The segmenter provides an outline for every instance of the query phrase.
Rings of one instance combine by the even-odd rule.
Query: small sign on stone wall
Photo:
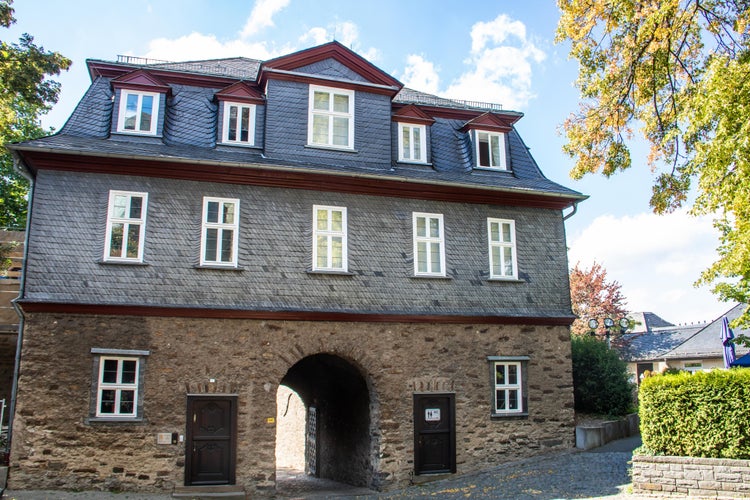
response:
[[[170,433],[157,433],[157,444],[162,445],[168,445],[172,443],[172,434]]]

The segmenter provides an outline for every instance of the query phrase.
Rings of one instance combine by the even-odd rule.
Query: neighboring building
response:
[[[19,317],[11,302],[18,297],[23,253],[24,234],[22,231],[0,230],[0,243],[6,251],[6,257],[9,261],[8,267],[0,271],[0,413],[3,417],[0,421],[3,431],[9,420],[9,408],[12,390],[14,369],[19,325]]]
[[[414,474],[465,473],[502,462],[573,446],[573,403],[569,326],[572,321],[563,212],[586,197],[545,179],[513,126],[523,115],[492,105],[443,99],[412,91],[336,41],[268,61],[240,58],[170,64],[127,58],[117,62],[87,61],[93,83],[64,127],[54,136],[11,146],[19,166],[34,181],[23,294],[18,303],[24,312],[23,347],[12,441],[10,487],[168,491],[177,486],[232,484],[257,497],[274,494],[277,391],[283,385],[298,393],[307,411],[306,469],[314,475],[380,490],[408,484]]]
[[[628,364],[628,370],[636,381],[640,381],[646,371],[660,373],[668,368],[672,368],[691,372],[704,371],[719,368],[724,369],[723,348],[721,337],[722,318],[726,316],[730,322],[740,315],[746,306],[741,304],[735,306],[720,317],[709,323],[680,326],[665,326],[662,319],[651,313],[643,313],[652,316],[644,322],[646,326],[645,330],[625,334],[621,341],[621,356]],[[735,349],[738,357],[749,351],[747,348],[737,345]],[[742,334],[749,335],[750,331],[739,329],[734,329],[735,336]]]

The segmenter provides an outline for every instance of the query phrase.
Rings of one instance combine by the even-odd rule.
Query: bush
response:
[[[700,372],[693,375],[686,373],[650,377],[643,380],[639,391],[641,432],[644,447],[653,453],[678,456],[717,458],[750,459],[750,429],[747,418],[750,395],[750,369],[737,368],[730,370],[716,370],[709,372]]]
[[[630,383],[626,365],[619,357],[616,351],[608,348],[605,343],[593,337],[573,335],[572,340],[572,353],[575,408],[576,412],[612,415],[624,415],[630,411],[633,405],[633,385]]]

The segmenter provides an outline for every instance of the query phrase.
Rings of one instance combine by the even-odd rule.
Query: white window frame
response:
[[[95,416],[99,418],[136,418],[138,414],[140,373],[141,365],[141,359],[137,357],[101,356],[99,359],[99,372],[97,380],[97,392]],[[105,361],[117,361],[117,367],[116,382],[103,382]],[[111,413],[102,412],[102,401],[103,391],[115,391],[114,407],[115,411]],[[122,375],[123,363],[127,361],[135,362],[135,368],[134,381],[131,383],[122,383]],[[121,396],[124,391],[133,391],[133,407],[131,412],[127,413],[120,411]]]
[[[309,92],[308,121],[308,146],[321,147],[350,150],[354,150],[354,118],[355,93],[353,90],[313,85],[309,85]],[[333,144],[333,126],[335,118],[346,118],[348,121],[348,133],[346,145]],[[328,117],[328,132],[326,142],[314,142],[314,119],[315,115]],[[316,92],[325,93],[329,94],[329,110],[314,109],[315,102],[314,97]],[[334,95],[342,95],[347,96],[349,104],[348,108],[348,112],[338,112],[333,109]]]
[[[225,144],[250,146],[254,146],[256,113],[256,105],[252,104],[226,101],[223,104],[222,143]],[[233,140],[229,138],[230,125],[231,107],[235,107],[238,109],[236,121],[238,122],[236,127],[237,133],[237,138]],[[248,109],[248,136],[247,140],[242,140],[240,127],[241,119],[241,114],[244,109]]]
[[[435,276],[444,277],[446,274],[445,257],[445,240],[443,214],[413,212],[413,249],[414,271],[414,276]],[[439,245],[439,271],[436,272],[431,270],[434,263],[431,257],[432,252],[428,250],[424,252],[427,259],[426,263],[428,271],[420,271],[419,266],[420,262],[419,257],[419,244],[424,244],[429,248],[434,244]],[[429,236],[430,219],[434,219],[438,221],[438,237]],[[425,235],[418,235],[418,219],[425,218]]]
[[[506,154],[506,148],[507,134],[499,132],[495,132],[484,130],[474,130],[475,146],[475,166],[480,169],[503,170],[508,170],[508,164]],[[489,165],[481,165],[480,142],[480,136],[487,135],[488,153]],[[493,137],[497,137],[499,141],[499,158],[493,162],[491,151],[491,142]]]
[[[240,200],[231,198],[208,197],[204,197],[203,202],[201,236],[200,257],[200,266],[209,266],[237,267],[238,259],[239,226],[240,208]],[[207,221],[209,203],[219,203],[218,212],[220,217],[223,213],[223,208],[227,205],[234,205],[234,221],[229,223],[218,220],[214,222]],[[207,260],[206,254],[209,230],[216,230],[217,234],[216,243],[216,260]],[[224,250],[223,243],[223,236],[225,231],[232,231],[231,252],[231,260],[227,261],[221,260],[222,251]]]
[[[347,219],[347,208],[339,206],[313,205],[312,263],[312,271],[323,271],[348,272],[348,245],[347,236],[348,232]],[[336,267],[333,264],[333,242],[336,237],[341,237],[341,255],[342,267]],[[322,266],[318,265],[318,255],[319,257],[318,242],[318,238],[325,238],[326,242],[326,264]],[[332,229],[332,212],[341,212],[342,226],[340,232]],[[320,229],[318,226],[318,211],[326,211],[326,229]]]
[[[143,135],[156,135],[158,127],[160,98],[161,94],[153,92],[147,92],[122,89],[120,92],[120,102],[119,107],[117,131],[123,133]],[[143,99],[146,95],[153,97],[152,113],[150,127],[148,130],[140,130]],[[138,97],[136,112],[135,130],[125,128],[126,113],[127,107],[128,95],[134,95]]]
[[[412,123],[398,123],[398,157],[400,162],[419,163],[427,163],[426,126]],[[418,131],[420,139],[418,151],[414,146],[414,131]],[[409,144],[405,145],[403,138],[405,130],[408,130],[409,138]],[[418,152],[420,158],[414,158]]]
[[[498,415],[508,415],[525,413],[524,406],[523,381],[523,363],[520,361],[501,360],[503,361],[492,361],[493,392],[492,401],[493,399],[492,413]],[[503,366],[505,383],[498,385],[497,378],[497,371],[499,366]],[[511,383],[508,381],[509,377],[509,366],[514,366],[516,370],[516,383]],[[510,409],[508,407],[510,400],[510,395],[512,391],[516,391],[516,398],[517,408]],[[499,408],[497,395],[499,391],[503,391],[505,404],[504,408]]]
[[[144,246],[148,200],[148,193],[111,190],[109,196],[104,253],[103,260],[107,262],[130,262],[139,263],[143,261]],[[112,230],[114,224],[123,224],[122,236],[123,242],[120,255],[116,256],[111,255],[112,235]],[[138,248],[136,257],[127,257],[128,242],[130,233],[129,228],[137,224],[140,227],[138,235]],[[123,195],[128,198],[124,217],[119,217],[115,216],[115,200]],[[135,196],[142,198],[141,213],[140,217],[129,217],[132,200]]]
[[[487,233],[489,260],[490,279],[518,279],[517,256],[517,251],[515,227],[515,221],[509,219],[487,218]],[[511,255],[512,273],[507,273],[504,265],[506,252],[511,251]],[[503,236],[502,228],[504,224],[510,225],[510,242],[501,241]],[[501,239],[500,241],[494,241],[492,237],[492,228],[493,224],[499,224],[499,229],[498,234]],[[494,261],[495,249],[500,253],[501,261],[498,266],[501,272],[499,274],[495,272],[496,265]]]

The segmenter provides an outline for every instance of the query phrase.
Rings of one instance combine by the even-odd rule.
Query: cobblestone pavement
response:
[[[316,499],[326,498],[368,500],[467,499],[530,499],[541,500],[586,498],[621,499],[638,500],[642,498],[654,498],[630,494],[629,462],[634,448],[640,445],[640,439],[636,437],[613,442],[603,447],[587,451],[567,451],[505,464],[480,473],[469,474],[384,493],[371,492],[360,488],[355,488],[330,481],[296,477],[282,485],[283,478],[279,478],[280,489],[278,498],[293,499],[311,498]],[[149,495],[129,493],[112,494],[99,492],[6,491],[2,498],[14,498],[18,500],[102,500],[126,499],[131,500],[159,500],[172,498],[168,495]]]

